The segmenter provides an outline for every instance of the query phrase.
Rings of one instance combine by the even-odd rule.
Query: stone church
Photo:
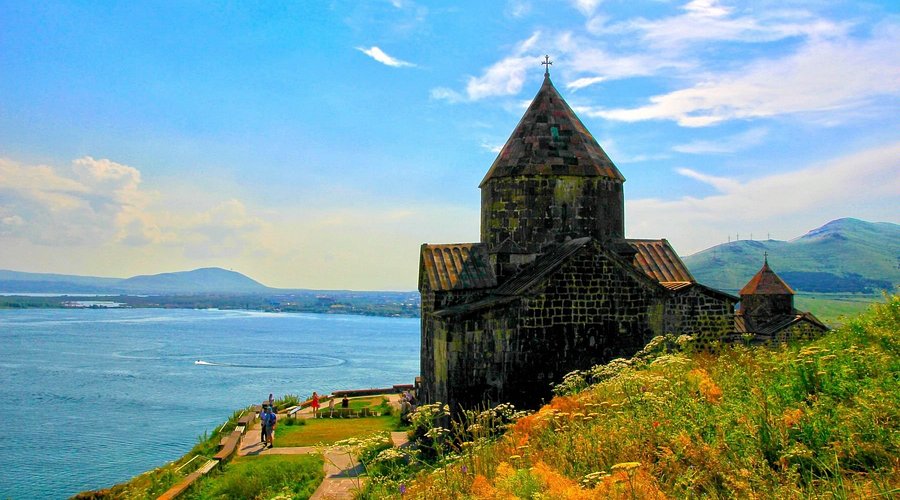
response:
[[[697,283],[666,239],[625,239],[623,185],[625,178],[552,84],[548,72],[540,89],[481,182],[481,241],[477,243],[425,244],[421,246],[419,280],[421,296],[421,394],[426,402],[448,402],[453,408],[510,402],[519,407],[534,407],[551,396],[551,385],[559,382],[566,373],[634,354],[656,335],[686,333],[707,341],[716,341],[734,332],[736,303],[739,298]]]
[[[811,339],[819,336],[829,329],[811,313],[795,309],[793,300],[794,292],[770,267],[766,256],[762,269],[740,290],[740,309],[735,316],[735,332],[738,336],[750,334],[752,343],[782,343],[789,340]]]

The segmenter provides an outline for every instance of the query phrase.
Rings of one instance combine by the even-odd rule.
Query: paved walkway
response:
[[[362,485],[365,478],[359,477],[363,469],[356,459],[346,452],[338,449],[328,449],[324,455],[324,479],[312,496],[310,500],[337,500],[352,499],[355,493]],[[316,454],[318,449],[314,447],[283,447],[265,448],[260,440],[261,425],[258,419],[243,436],[238,449],[238,456]],[[407,446],[409,442],[405,432],[391,432],[391,438],[395,447]],[[296,412],[295,416],[299,418],[313,418],[312,408],[305,408]],[[399,395],[388,395],[388,400],[395,409],[399,412]],[[277,421],[282,421],[288,415],[279,413]]]

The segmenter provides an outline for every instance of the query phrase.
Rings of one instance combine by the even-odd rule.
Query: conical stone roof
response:
[[[554,87],[548,75],[545,76],[542,86],[490,168],[481,185],[493,178],[523,176],[603,176],[623,182],[625,179],[591,134]]]
[[[794,291],[769,267],[766,259],[762,268],[739,292],[740,296],[747,295],[793,295]]]

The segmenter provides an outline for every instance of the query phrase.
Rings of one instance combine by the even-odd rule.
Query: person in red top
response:
[[[317,392],[314,391],[312,395],[312,399],[311,406],[313,410],[314,415],[317,415],[318,410],[320,405],[319,404],[319,398]]]

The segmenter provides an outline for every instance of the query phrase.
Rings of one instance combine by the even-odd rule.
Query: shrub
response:
[[[692,350],[690,339],[658,337],[632,360],[620,360],[568,375],[552,402],[535,413],[495,425],[496,433],[473,428],[482,412],[469,413],[468,428],[449,420],[447,408],[432,404],[411,416],[421,452],[408,454],[406,472],[370,481],[368,492],[371,498],[398,497],[401,485],[409,498],[597,498],[736,497],[740,498],[891,497],[900,491],[900,348],[900,297],[892,296],[868,312],[818,340],[774,347],[723,346],[716,355]]]

